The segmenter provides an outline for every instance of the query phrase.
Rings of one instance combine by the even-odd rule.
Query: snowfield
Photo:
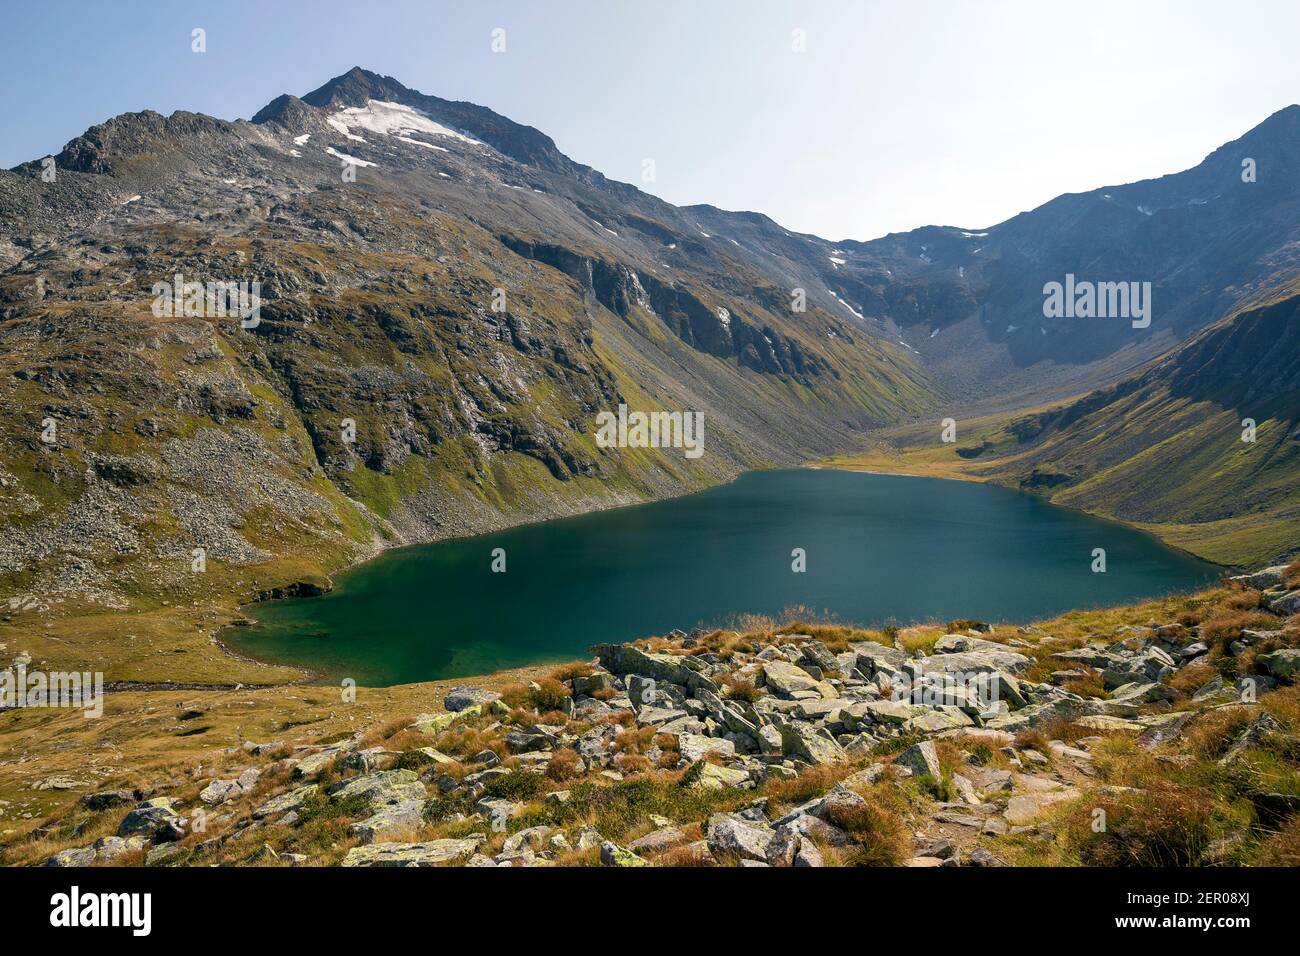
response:
[[[430,144],[411,139],[412,134],[422,134],[453,139],[476,147],[484,144],[455,130],[438,123],[419,111],[399,103],[369,100],[365,106],[347,108],[331,116],[328,120],[329,124],[352,139],[363,141],[361,137],[352,133],[351,129],[361,129],[369,132],[386,135],[396,135],[399,139],[436,149]]]

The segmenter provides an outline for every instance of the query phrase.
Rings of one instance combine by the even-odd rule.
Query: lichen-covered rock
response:
[[[462,839],[442,839],[419,843],[379,843],[350,849],[341,864],[345,867],[425,867],[463,861],[472,855],[487,840],[483,834],[478,834]]]
[[[1257,656],[1255,660],[1257,665],[1266,673],[1278,679],[1288,683],[1294,683],[1300,673],[1300,649],[1283,649]]]
[[[310,784],[278,795],[265,802],[255,809],[252,814],[255,819],[260,819],[279,815],[300,809],[305,802],[320,789],[318,784]]]
[[[766,862],[768,848],[774,838],[774,832],[769,828],[734,819],[725,819],[711,826],[707,838],[708,848],[715,858],[726,860],[731,859],[740,860],[747,859]]]
[[[895,759],[895,765],[904,767],[919,775],[926,775],[937,781],[941,778],[941,769],[936,747],[932,741],[927,740],[918,743],[907,749]]]
[[[485,704],[500,699],[501,694],[487,689],[467,686],[460,686],[452,689],[444,698],[443,705],[446,710],[452,712],[460,712],[472,706]]]
[[[605,841],[600,844],[600,858],[602,865],[613,867],[641,867],[650,866],[649,862],[628,850],[610,841]]]

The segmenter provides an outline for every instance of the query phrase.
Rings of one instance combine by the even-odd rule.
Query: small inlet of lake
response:
[[[846,623],[874,626],[965,618],[1022,623],[1074,609],[1118,604],[1206,586],[1222,569],[1165,546],[1143,532],[1046,503],[1036,497],[985,484],[826,470],[798,469],[747,473],[731,484],[681,498],[521,527],[498,533],[394,550],[338,576],[334,591],[320,597],[263,603],[247,610],[255,624],[225,633],[231,649],[264,660],[300,665],[333,680],[350,677],[365,687],[489,673],[498,669],[583,658],[594,643],[627,641],[680,628],[724,625],[740,612],[779,615],[786,608],[803,607]],[[1092,572],[1095,548],[1105,549],[1106,573]],[[505,549],[506,572],[493,572],[493,549]],[[806,571],[793,572],[794,548],[806,554]]]

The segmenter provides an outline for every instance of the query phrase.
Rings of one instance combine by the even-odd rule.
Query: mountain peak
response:
[[[371,100],[394,102],[419,110],[434,119],[490,145],[503,154],[528,165],[568,175],[586,176],[592,172],[589,168],[575,163],[561,152],[550,137],[532,127],[519,124],[486,108],[472,103],[447,100],[408,88],[395,78],[355,66],[300,98],[284,93],[254,115],[253,122],[260,123],[274,120],[297,126],[297,113],[306,107],[335,111],[355,107],[363,107]]]
[[[334,78],[302,97],[304,103],[322,108],[334,106],[348,107],[361,106],[371,99],[399,102],[405,102],[408,97],[422,98],[423,95],[409,89],[392,77],[382,75],[354,65],[349,71]]]

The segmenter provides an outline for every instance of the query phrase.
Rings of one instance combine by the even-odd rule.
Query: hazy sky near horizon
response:
[[[478,103],[549,134],[568,156],[679,204],[702,203],[766,213],[786,227],[835,239],[866,239],[927,224],[986,227],[1058,195],[1180,171],[1300,98],[1300,71],[1293,50],[1300,26],[1297,0],[982,0],[462,0],[269,0],[88,2],[6,4],[0,44],[0,167],[49,155],[93,124],[124,111],[187,109],[229,119],[248,118],[282,91],[302,95],[357,64],[422,92]],[[205,29],[207,53],[191,52],[191,30]],[[505,53],[492,52],[492,31],[505,29]],[[654,159],[656,181],[641,181],[646,158]],[[794,51],[795,30],[803,31],[805,51]]]

